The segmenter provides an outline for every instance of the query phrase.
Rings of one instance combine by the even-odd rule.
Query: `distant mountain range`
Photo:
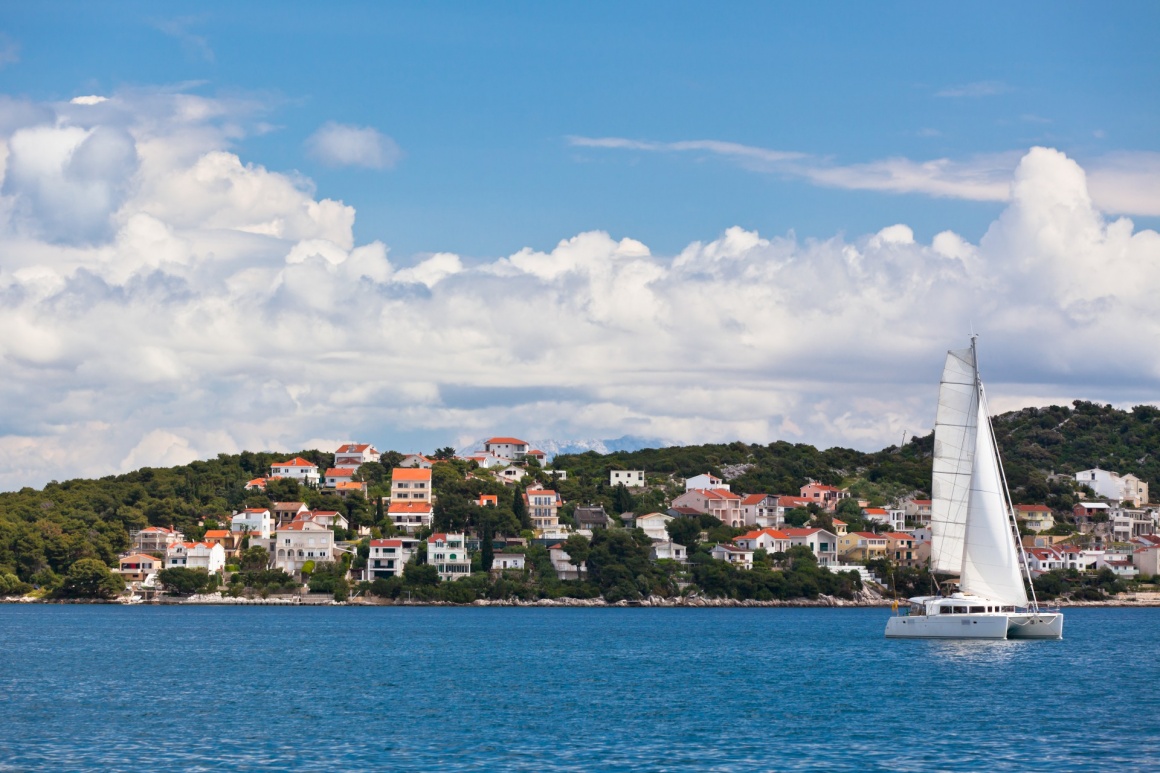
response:
[[[601,454],[607,454],[619,451],[633,452],[649,448],[662,448],[669,447],[673,444],[658,439],[626,435],[618,438],[610,439],[581,439],[573,440],[531,439],[527,441],[531,447],[545,452],[549,462],[559,454],[581,454],[591,450]],[[483,449],[486,437],[457,449],[457,453],[461,455]]]

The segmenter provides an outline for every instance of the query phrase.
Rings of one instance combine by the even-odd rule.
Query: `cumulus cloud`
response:
[[[328,122],[318,129],[307,141],[307,149],[310,155],[324,164],[333,167],[354,166],[375,169],[393,168],[401,157],[401,151],[394,140],[371,127],[364,127]]]
[[[961,343],[972,327],[982,333],[983,363],[995,400],[1062,395],[1130,402],[1156,394],[1160,368],[1137,349],[1160,334],[1154,299],[1160,291],[1160,235],[1105,216],[1094,203],[1084,169],[1059,151],[1035,147],[1014,168],[1006,209],[977,244],[947,230],[925,243],[903,222],[860,236],[808,241],[733,228],[672,255],[656,255],[642,241],[592,231],[566,237],[552,248],[475,261],[444,252],[397,264],[383,243],[356,244],[353,209],[341,202],[316,198],[310,182],[248,163],[228,149],[236,107],[214,100],[154,93],[110,96],[105,103],[26,105],[0,135],[4,177],[0,202],[0,368],[0,487],[10,487],[250,449],[292,450],[319,438],[360,438],[404,450],[456,443],[498,432],[557,438],[643,436],[675,442],[788,440],[875,448],[929,427],[942,350]],[[85,227],[69,232],[49,204],[75,212]]]

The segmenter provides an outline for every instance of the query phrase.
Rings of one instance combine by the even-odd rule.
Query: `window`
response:
[[[983,613],[985,610],[985,608],[981,606],[973,606],[969,608],[970,613]]]

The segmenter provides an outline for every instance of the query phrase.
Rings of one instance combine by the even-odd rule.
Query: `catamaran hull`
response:
[[[889,618],[885,634],[886,638],[963,639],[1003,640],[1009,638],[1062,639],[1063,615],[1054,613],[1044,614],[1023,614],[994,614],[974,615],[968,614],[919,616],[896,616]]]

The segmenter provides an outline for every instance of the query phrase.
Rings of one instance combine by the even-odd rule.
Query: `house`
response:
[[[779,497],[760,493],[748,495],[742,498],[741,504],[743,520],[746,526],[756,526],[760,528],[780,528],[784,523],[785,510],[778,505]]]
[[[869,532],[853,532],[838,538],[838,552],[848,561],[866,562],[872,560],[886,557],[888,541],[886,535]]]
[[[427,540],[427,563],[435,566],[442,580],[447,581],[452,581],[468,576],[471,572],[471,562],[465,546],[465,536],[460,533],[437,533],[430,536]]]
[[[563,580],[574,580],[583,579],[587,574],[587,568],[585,562],[581,562],[578,566],[571,563],[569,554],[564,549],[562,542],[549,546],[549,555],[558,579]]]
[[[320,479],[318,466],[300,457],[296,457],[290,460],[274,463],[271,468],[271,476],[275,477],[296,479],[299,483],[309,485],[317,485]]]
[[[243,487],[245,491],[265,490],[269,479],[265,477],[259,477],[249,480]]]
[[[484,452],[512,461],[522,458],[530,449],[528,442],[512,437],[495,437],[484,441]]]
[[[214,529],[208,530],[204,533],[202,541],[211,545],[220,543],[227,554],[231,553],[241,541],[241,534],[235,535],[229,530]]]
[[[789,537],[791,547],[798,545],[805,545],[814,553],[819,566],[834,566],[837,562],[838,539],[836,535],[824,529],[814,527],[810,528],[787,528],[780,530]]]
[[[1072,569],[1082,572],[1094,570],[1098,556],[1103,555],[1103,551],[1086,549],[1069,543],[1062,543],[1050,547],[1060,556],[1063,563],[1062,569]]]
[[[391,502],[387,510],[387,515],[397,529],[409,534],[413,534],[433,526],[433,505],[428,502]]]
[[[1155,545],[1151,546],[1137,548],[1132,555],[1132,561],[1140,575],[1148,575],[1154,578],[1160,575],[1160,545]]]
[[[1065,568],[1065,561],[1062,555],[1055,549],[1048,547],[1029,548],[1024,551],[1029,572],[1035,577],[1050,571]]]
[[[753,561],[754,551],[734,545],[724,544],[718,544],[709,552],[713,559],[724,561],[738,568],[749,570],[753,568]]]
[[[902,532],[890,532],[883,535],[886,539],[886,557],[892,561],[895,566],[915,568],[922,565],[918,553],[919,542],[912,533]]]
[[[1075,473],[1075,480],[1077,484],[1086,485],[1098,496],[1106,499],[1120,501],[1129,501],[1135,508],[1148,503],[1148,484],[1132,474],[1121,476],[1115,472],[1103,470],[1097,467]]]
[[[328,528],[334,528],[349,529],[349,524],[348,520],[343,514],[338,511],[332,511],[316,510],[311,513],[299,515],[300,520],[306,517],[312,518],[315,522]]]
[[[481,494],[475,503],[477,506],[484,507],[498,507],[498,496],[490,494]]]
[[[397,466],[399,468],[413,468],[430,469],[435,461],[421,454],[409,454],[401,460]]]
[[[559,528],[558,509],[563,503],[559,494],[555,491],[543,489],[529,489],[523,493],[524,501],[534,529],[541,531],[553,531]]]
[[[366,463],[379,461],[381,453],[371,445],[367,444],[348,443],[341,446],[335,453],[334,466],[338,468],[350,467],[356,469]]]
[[[850,497],[850,491],[810,480],[806,485],[800,488],[800,497],[822,506],[825,510],[833,511],[840,500]]]
[[[905,512],[901,509],[869,508],[863,508],[862,513],[863,517],[867,520],[879,523],[893,530],[901,531],[905,526]]]
[[[225,551],[221,544],[210,545],[204,542],[184,542],[170,545],[165,556],[165,569],[177,568],[204,569],[211,574],[222,570],[225,565]]]
[[[720,489],[698,489],[689,490],[674,499],[672,503],[674,507],[688,507],[693,509],[697,512],[711,515],[721,520],[724,525],[735,527],[744,526],[741,505],[741,497],[726,490]]]
[[[507,484],[515,484],[521,481],[528,474],[524,468],[511,465],[498,470],[495,472],[496,478]]]
[[[1134,548],[1127,551],[1115,550],[1106,550],[1102,556],[1097,557],[1095,570],[1109,569],[1120,578],[1133,579],[1138,576],[1139,571],[1133,562]]]
[[[493,554],[493,562],[491,568],[492,573],[507,570],[523,570],[525,567],[525,556],[520,553],[506,553],[502,552]]]
[[[534,458],[539,462],[541,466],[546,463],[547,453],[538,449],[532,449],[523,454],[523,458]]]
[[[344,498],[353,493],[358,493],[365,497],[368,492],[368,484],[361,481],[340,481],[334,485],[334,493]]]
[[[420,501],[428,503],[432,502],[432,472],[430,468],[395,468],[392,472],[390,499],[392,503]]]
[[[607,528],[612,524],[612,520],[602,506],[575,507],[574,516],[579,527],[593,530]]]
[[[1078,502],[1073,508],[1074,519],[1081,533],[1092,533],[1095,524],[1109,520],[1110,514],[1110,506],[1103,502]]]
[[[642,470],[629,471],[625,470],[609,470],[609,486],[624,485],[630,488],[642,487],[646,485],[645,474]]]
[[[1053,528],[1054,520],[1051,509],[1045,505],[1039,504],[1015,505],[1015,514],[1018,521],[1029,531],[1038,532],[1047,531]]]
[[[704,473],[687,479],[686,478],[685,485],[686,492],[698,489],[711,489],[728,491],[731,490],[730,484],[726,483],[721,479],[709,473]]]
[[[689,517],[698,518],[702,513],[698,510],[690,507],[681,506],[671,507],[665,513],[675,518],[684,517]]]
[[[903,502],[903,507],[906,519],[926,525],[929,525],[931,519],[932,505],[932,500],[926,499],[908,499]]]
[[[282,570],[293,576],[297,575],[308,561],[316,564],[335,560],[334,535],[330,529],[306,517],[278,527],[268,547],[274,568]],[[256,542],[251,539],[251,546]]]
[[[324,478],[324,486],[332,488],[337,487],[337,484],[344,482],[349,482],[353,481],[357,470],[353,468],[337,468],[331,468],[326,470]]]
[[[568,481],[568,474],[566,470],[560,470],[549,468],[544,468],[542,471],[544,474],[553,478],[553,480],[564,481]]]
[[[402,576],[405,566],[411,559],[419,540],[404,538],[371,540],[367,564],[363,574],[363,579],[372,582],[377,579],[398,576]]]
[[[268,508],[247,508],[239,512],[235,513],[231,516],[231,531],[244,535],[253,532],[257,532],[264,538],[268,538],[274,529],[275,523],[274,516]]]
[[[305,504],[301,502],[275,502],[272,508],[273,515],[277,526],[280,526],[292,522],[302,513],[309,513],[309,510]]]
[[[186,541],[183,533],[176,529],[157,526],[150,526],[130,534],[134,550],[143,553],[165,553],[170,545]]]
[[[126,582],[142,582],[151,574],[161,571],[163,567],[162,559],[139,553],[133,553],[119,559],[117,572],[122,575]]]
[[[836,518],[831,518],[831,522],[834,528],[835,534],[840,537],[846,534],[848,529],[848,525],[847,523]]]
[[[510,460],[492,453],[487,453],[480,452],[458,457],[466,461],[473,461],[477,463],[480,468],[487,469],[509,465]]]
[[[663,513],[656,512],[635,517],[635,528],[642,529],[649,538],[654,541],[664,541],[669,539],[669,535],[667,529],[667,524],[673,520],[673,517]]]
[[[650,559],[654,561],[665,560],[670,560],[685,563],[687,560],[687,548],[670,540],[656,541],[650,550]]]
[[[786,552],[790,545],[788,535],[776,529],[766,528],[735,537],[733,541],[735,545],[753,551],[763,549],[769,554]]]

